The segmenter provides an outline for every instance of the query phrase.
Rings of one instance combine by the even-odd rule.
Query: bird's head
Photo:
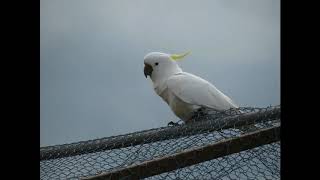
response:
[[[181,68],[179,67],[176,61],[183,59],[184,57],[190,53],[191,52],[187,52],[183,54],[169,54],[158,52],[151,52],[144,57],[144,62],[145,66],[144,69],[144,73],[145,77],[149,76],[152,80],[154,82],[158,80],[159,79],[163,79],[168,77],[176,73],[181,72],[182,72]]]

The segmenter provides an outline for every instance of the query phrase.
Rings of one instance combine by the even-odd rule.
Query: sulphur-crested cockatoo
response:
[[[170,107],[174,114],[187,123],[191,120],[193,113],[200,108],[210,108],[219,111],[227,110],[231,108],[238,108],[238,106],[228,97],[220,91],[213,85],[207,81],[195,75],[182,71],[176,61],[180,60],[186,56],[189,52],[180,55],[178,54],[169,54],[158,52],[151,52],[144,57],[144,73],[145,77],[149,76],[153,83],[153,87],[155,91]]]

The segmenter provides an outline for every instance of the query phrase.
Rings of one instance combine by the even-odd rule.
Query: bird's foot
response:
[[[175,123],[172,121],[171,120],[168,124],[168,126],[175,126],[179,125],[179,123]]]

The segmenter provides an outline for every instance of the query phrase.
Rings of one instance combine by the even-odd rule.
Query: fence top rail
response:
[[[275,107],[261,108],[255,108],[259,110],[247,113],[210,120],[194,122],[189,124],[185,124],[177,126],[164,127],[146,130],[138,132],[92,140],[78,142],[74,143],[43,147],[40,147],[40,161],[45,160],[68,157],[73,156],[103,151],[137,145],[178,138],[181,137],[188,136],[224,129],[241,127],[241,126],[265,122],[273,120],[279,120],[281,111],[280,106],[273,106]]]
[[[129,178],[130,179],[137,179],[144,178],[163,173],[171,171],[198,163],[229,155],[231,154],[250,149],[267,144],[279,141],[280,139],[280,126],[276,126],[267,128],[263,129],[260,129],[256,131],[241,135],[242,136],[227,139],[211,144],[204,146],[189,149],[184,151],[154,159],[137,164],[121,168],[116,169],[111,171],[107,171],[93,176],[83,177],[80,179],[93,180],[108,179],[112,180]]]

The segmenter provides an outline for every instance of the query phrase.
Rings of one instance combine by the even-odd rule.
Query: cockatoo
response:
[[[152,81],[154,90],[170,107],[174,114],[186,123],[190,122],[194,112],[201,108],[210,108],[217,111],[222,111],[238,107],[231,99],[220,91],[213,85],[209,82],[197,76],[190,73],[184,72],[182,70],[177,63],[177,61],[182,59],[191,52],[189,52],[182,54],[169,54],[158,52],[151,52],[144,57],[144,73],[145,77],[149,76]]]

